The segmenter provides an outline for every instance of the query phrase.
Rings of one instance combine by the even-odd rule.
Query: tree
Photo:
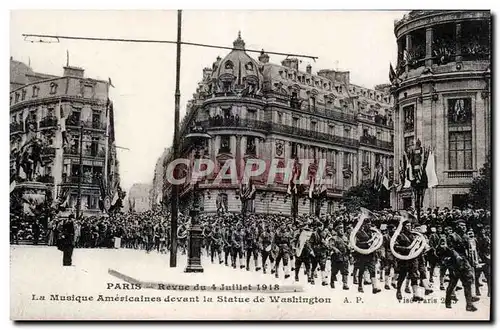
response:
[[[469,192],[467,198],[468,202],[472,207],[480,209],[491,210],[491,197],[492,193],[491,188],[491,158],[489,155],[486,162],[483,166],[479,171],[480,175],[474,178]]]
[[[358,212],[360,207],[364,207],[370,210],[379,210],[383,208],[387,203],[387,192],[384,187],[380,188],[380,191],[376,190],[372,180],[365,180],[358,185],[352,187],[343,194],[344,200],[344,205],[348,212]]]

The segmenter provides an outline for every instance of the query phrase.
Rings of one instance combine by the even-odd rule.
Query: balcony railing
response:
[[[473,178],[473,171],[454,171],[452,172],[448,172],[448,178]]]
[[[97,151],[84,149],[82,153],[83,158],[84,157],[89,157],[104,158],[105,156],[105,152],[106,151],[102,150]],[[65,148],[64,149],[64,154],[67,155],[74,155],[79,156],[79,148],[69,147]]]
[[[57,118],[53,116],[49,116],[42,118],[42,120],[40,122],[40,128],[53,127],[57,126]]]
[[[360,143],[366,145],[374,146],[380,148],[388,150],[393,150],[393,143],[386,141],[378,140],[376,137],[372,136],[361,136],[360,139]]]
[[[84,174],[82,177],[82,184],[89,184],[96,185],[100,183],[99,180],[99,178],[90,176],[90,177]],[[81,178],[77,175],[72,175],[74,176],[69,176],[63,177],[63,182],[65,183],[74,184],[78,184],[80,179]]]
[[[105,130],[106,128],[106,122],[88,120],[86,121],[79,120],[73,117],[69,117],[67,120],[66,125],[69,126],[78,127],[83,126],[84,128],[88,128],[101,130]]]
[[[10,133],[12,134],[16,133],[20,133],[24,132],[24,125],[23,123],[13,122],[14,123],[10,123]]]
[[[212,118],[207,121],[201,122],[201,126],[208,128],[222,127],[235,128],[235,127],[242,128],[247,128],[264,130],[269,132],[285,134],[295,136],[307,137],[319,140],[356,147],[359,145],[359,141],[354,139],[324,133],[291,126],[258,120],[229,118],[231,117],[224,118],[220,117],[218,118]]]

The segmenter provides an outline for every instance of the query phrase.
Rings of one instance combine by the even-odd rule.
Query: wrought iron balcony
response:
[[[81,152],[83,157],[88,157],[105,158],[105,151],[103,150],[91,150],[85,149]],[[64,154],[67,155],[72,155],[79,156],[79,148],[71,147],[68,147],[64,148]]]
[[[83,126],[84,128],[88,128],[101,130],[105,130],[106,128],[106,122],[87,120],[85,121],[79,120],[75,118],[70,116],[67,120],[66,125],[69,126],[75,127],[79,127]]]
[[[88,176],[84,174],[81,179],[82,184],[86,184],[97,185],[99,184],[99,178],[91,176]],[[72,175],[74,176],[67,176],[63,177],[63,182],[69,184],[78,184],[80,179],[81,178],[77,175]]]
[[[374,146],[383,149],[389,150],[393,150],[393,143],[386,141],[379,140],[374,136],[361,136],[360,139],[360,143],[366,145]]]

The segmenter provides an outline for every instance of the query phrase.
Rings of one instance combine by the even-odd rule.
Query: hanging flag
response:
[[[380,190],[382,184],[384,172],[384,169],[381,163],[379,162],[375,173],[373,181],[374,185],[374,189],[378,191]]]
[[[291,176],[288,187],[287,192],[289,195],[298,193],[297,187],[297,183],[295,181],[299,179],[301,174],[300,167],[300,165],[298,161],[298,159],[296,156],[294,163]]]
[[[396,78],[396,74],[392,65],[392,63],[390,63],[389,75],[389,79],[391,82]]]
[[[434,155],[432,151],[433,150],[431,150],[428,157],[426,168],[426,172],[428,183],[428,188],[431,188],[437,185],[438,185],[438,179],[436,173]]]
[[[409,158],[407,153],[405,151],[406,163],[407,167],[406,168],[406,179],[411,182],[412,181],[414,181],[414,177],[413,172],[412,165]]]
[[[382,185],[388,190],[390,190],[389,181],[389,179],[388,179],[386,174],[384,174],[382,182]]]

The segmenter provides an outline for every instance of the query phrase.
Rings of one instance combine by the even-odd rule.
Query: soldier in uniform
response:
[[[244,230],[239,223],[232,232],[231,239],[231,249],[232,263],[232,267],[236,269],[237,260],[239,260],[239,264],[241,269],[245,268],[243,257],[244,243]]]
[[[211,262],[214,263],[214,258],[215,254],[218,254],[219,264],[223,264],[222,256],[223,234],[219,228],[215,227],[210,238],[209,244],[210,252]]]
[[[224,262],[225,266],[228,266],[228,259],[231,254],[231,246],[232,228],[230,228],[227,224],[223,229],[222,238],[223,244],[224,258]]]
[[[397,289],[396,296],[398,300],[402,300],[401,288],[404,280],[408,275],[413,291],[413,296],[412,301],[418,302],[423,300],[423,298],[419,297],[417,289],[419,276],[418,263],[418,259],[411,259],[409,260],[398,260],[398,270]],[[411,232],[412,224],[408,221],[404,223],[404,224],[401,232],[397,238],[394,248],[396,252],[406,254],[410,251],[412,242],[416,239],[415,234]]]
[[[464,293],[466,301],[466,311],[476,311],[477,309],[472,303],[480,299],[476,297],[472,297],[472,291],[471,287],[474,279],[473,269],[465,256],[456,250],[460,250],[460,242],[450,242],[457,238],[452,236],[451,241],[442,241],[437,250],[438,256],[442,258],[443,262],[450,271],[450,281],[446,290],[445,304],[446,308],[451,308],[451,302],[453,299],[455,287],[459,279],[464,287]]]
[[[312,275],[310,267],[311,267],[310,262],[311,258],[314,253],[310,244],[310,237],[312,233],[308,222],[305,222],[301,230],[296,231],[294,240],[295,242],[296,252],[295,265],[294,269],[295,273],[295,281],[299,282],[299,274],[302,263],[304,264],[307,277],[309,284],[312,280]]]
[[[312,258],[312,268],[313,276],[312,274],[311,284],[314,284],[314,279],[316,270],[319,265],[319,267],[321,272],[322,284],[324,286],[328,285],[326,278],[326,261],[328,253],[327,240],[329,235],[329,231],[321,228],[322,226],[321,222],[317,221],[315,224],[315,229],[311,237],[310,241],[314,254]]]
[[[262,265],[263,273],[266,274],[267,268],[267,260],[269,256],[269,258],[271,265],[271,267],[274,262],[274,259],[272,259],[272,255],[270,254],[272,246],[273,238],[273,236],[271,230],[269,226],[263,225],[263,229],[259,236],[258,241],[259,239],[259,248],[261,252],[262,260]]]
[[[244,243],[246,254],[246,270],[250,272],[250,261],[252,254],[254,259],[255,269],[257,271],[261,270],[258,264],[258,234],[256,225],[254,224],[246,229],[244,237]]]
[[[337,281],[337,273],[341,273],[342,276],[343,290],[349,290],[349,287],[347,283],[348,276],[349,260],[349,240],[344,231],[344,226],[342,222],[339,222],[334,228],[332,249],[331,258],[331,265],[330,284],[331,288],[335,288],[335,281]]]
[[[66,219],[65,219],[62,225],[57,242],[57,246],[59,250],[63,252],[63,266],[72,266],[72,257],[74,246],[74,236],[75,232],[74,227],[74,215],[72,214]]]
[[[284,277],[285,279],[290,277],[288,266],[291,246],[291,239],[290,235],[286,229],[284,222],[281,222],[274,236],[274,244],[277,246],[278,250],[275,263],[275,277],[278,278],[279,276],[279,266],[281,261],[283,261],[283,266],[285,274]]]
[[[387,233],[384,233],[383,240],[383,244],[382,246],[384,250],[384,257],[381,269],[381,273],[383,270],[385,277],[385,283],[384,287],[386,290],[390,290],[391,276],[391,269],[396,269],[396,259],[392,253],[390,249],[390,242],[391,238],[394,234],[395,228],[393,224],[389,224],[387,228],[388,229]],[[396,287],[395,279],[396,277],[395,275],[392,279],[392,287]]]
[[[490,297],[491,265],[491,241],[490,237],[489,226],[484,227],[480,228],[477,243],[477,249],[480,260],[485,264],[478,270],[476,277],[476,295],[478,296],[480,295],[478,291],[479,287],[479,279],[481,272],[483,272],[486,280],[487,286],[487,296]]]
[[[363,285],[363,280],[365,272],[367,270],[371,279],[373,288],[371,293],[375,294],[381,291],[377,286],[376,276],[375,271],[375,252],[369,254],[365,254],[355,253],[355,258],[358,270],[358,292],[364,292]],[[370,221],[366,220],[363,225],[360,229],[356,234],[356,246],[365,249],[369,248],[371,237],[372,236],[368,233],[371,225]]]
[[[431,233],[429,237],[429,245],[431,249],[427,254],[427,259],[429,263],[430,279],[430,283],[434,283],[435,269],[438,264],[439,260],[436,254],[436,251],[439,245],[439,242],[443,234],[443,229],[442,225],[438,225],[435,227],[431,227]]]

